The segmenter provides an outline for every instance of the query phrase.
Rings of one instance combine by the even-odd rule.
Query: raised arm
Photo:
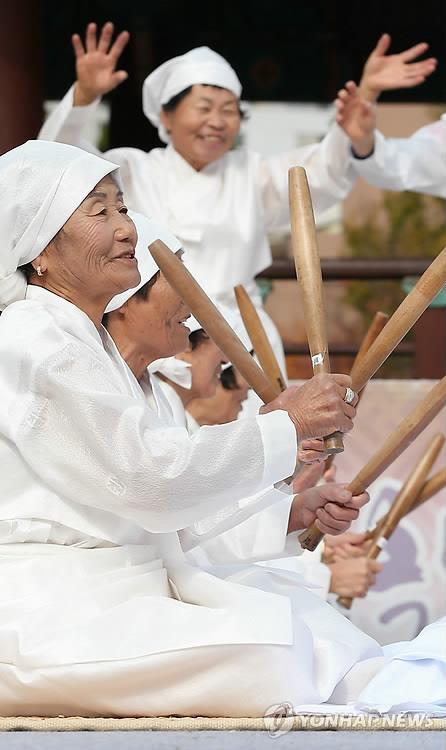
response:
[[[396,190],[409,190],[446,198],[446,121],[443,117],[435,122],[420,129],[408,138],[386,138],[375,129],[376,115],[375,107],[363,99],[357,86],[351,81],[338,93],[337,106],[337,121],[350,139],[354,157],[353,162],[355,171],[369,183],[385,189]]]
[[[83,139],[83,131],[101,97],[115,88],[127,78],[127,73],[123,70],[116,70],[120,56],[128,41],[129,35],[127,31],[121,32],[112,44],[112,40],[114,28],[112,23],[108,22],[103,27],[97,40],[97,25],[91,22],[87,27],[84,44],[78,34],[73,34],[72,41],[76,64],[76,81],[60,103],[46,120],[39,134],[39,139],[56,141],[79,146],[93,152],[97,152],[94,146]]]
[[[417,86],[424,82],[435,70],[437,65],[437,60],[431,57],[425,60],[416,59],[426,52],[429,46],[427,43],[419,43],[397,54],[387,54],[391,43],[391,36],[385,32],[379,39],[376,46],[367,59],[363,69],[360,84],[361,95],[367,100],[372,102],[376,100],[383,91]]]

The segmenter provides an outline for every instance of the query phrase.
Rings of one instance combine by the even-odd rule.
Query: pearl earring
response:
[[[43,275],[43,273],[40,265],[39,265],[36,270],[37,271],[37,275],[40,277],[44,276]]]

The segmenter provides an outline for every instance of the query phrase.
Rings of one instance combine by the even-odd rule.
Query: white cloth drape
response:
[[[377,130],[374,154],[366,159],[354,159],[354,167],[358,174],[373,185],[390,190],[409,190],[446,198],[446,115],[442,115],[439,120],[416,131],[412,136],[405,138],[386,138]]]

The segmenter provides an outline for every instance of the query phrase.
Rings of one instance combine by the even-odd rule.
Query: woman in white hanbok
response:
[[[298,584],[307,585],[326,600],[329,591],[347,596],[363,596],[375,580],[375,570],[381,567],[379,563],[365,559],[334,563],[333,570],[321,562],[321,550],[314,552],[302,551],[294,535],[289,540],[287,532],[291,498],[280,498],[280,494],[272,488],[268,507],[243,521],[244,507],[251,504],[252,500],[241,501],[226,509],[225,516],[220,510],[214,520],[207,518],[180,533],[184,549],[188,549],[188,557],[216,575],[248,584],[268,581],[269,588],[279,587],[283,593],[287,584],[293,589]],[[150,404],[169,421],[187,429],[191,435],[200,428],[188,411],[189,405],[197,399],[207,399],[216,393],[222,368],[226,369],[229,363],[195,318],[188,318],[189,344],[187,350],[169,358],[156,359],[140,378],[142,356],[133,354],[139,345],[142,353],[148,346],[147,356],[157,356],[160,350],[152,351],[159,338],[147,327],[144,301],[137,305],[138,314],[130,317],[122,307],[134,294],[141,295],[146,286],[154,283],[157,269],[146,249],[156,232],[161,233],[155,223],[131,211],[139,236],[136,251],[141,277],[139,291],[129,290],[115,297],[107,307],[106,325],[120,352],[146,392]],[[252,346],[239,313],[219,305],[220,311],[248,350]],[[322,468],[316,474],[312,464],[307,464],[299,480],[301,490],[313,487],[322,474]],[[302,460],[318,459],[320,445],[314,440],[301,455]],[[165,244],[174,249],[179,249],[179,242],[163,228]],[[340,488],[332,486],[323,488],[326,499],[335,501]],[[251,563],[268,560],[273,566],[273,571],[260,570]],[[281,580],[277,567],[287,570]],[[263,503],[268,501],[264,494]]]
[[[315,377],[299,390],[288,389],[263,416],[200,431],[193,439],[185,429],[169,426],[150,409],[139,384],[100,322],[111,297],[140,282],[134,255],[136,237],[110,163],[64,145],[31,142],[0,157],[0,185],[4,198],[0,212],[0,306],[5,309],[0,319],[0,452],[4,469],[0,477],[0,565],[2,584],[0,607],[0,714],[54,715],[262,715],[271,703],[319,703],[342,696],[380,706],[403,705],[412,699],[430,709],[446,702],[444,675],[444,624],[431,625],[413,645],[392,648],[395,653],[384,659],[380,646],[306,590],[295,598],[216,578],[186,562],[177,532],[237,500],[264,489],[293,472],[296,454],[296,426],[300,439],[351,427],[352,408],[343,402],[346,376]],[[187,335],[183,312],[164,321],[172,343]],[[317,503],[293,507],[295,528],[316,516]],[[382,679],[392,669],[392,685],[374,691],[371,673]],[[355,515],[355,498],[344,510],[344,523]],[[317,511],[319,523],[331,514],[328,506]]]

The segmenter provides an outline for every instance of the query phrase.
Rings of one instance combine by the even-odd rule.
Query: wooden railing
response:
[[[414,327],[414,335],[412,341],[403,340],[394,352],[395,356],[408,355],[413,357],[412,375],[416,378],[441,378],[446,372],[446,308],[436,308],[427,309]],[[390,260],[341,258],[343,259],[322,259],[321,264],[323,279],[327,281],[352,280],[400,280],[408,276],[421,276],[430,263],[427,259],[406,259]],[[259,274],[257,278],[264,278],[274,280],[294,279],[296,275],[293,260],[275,260],[272,265]],[[358,347],[334,344],[329,347],[333,356],[355,356]],[[293,344],[289,343],[285,345],[286,355],[308,355],[308,347],[304,344]]]

